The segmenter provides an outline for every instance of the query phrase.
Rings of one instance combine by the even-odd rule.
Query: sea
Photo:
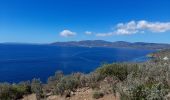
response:
[[[50,45],[46,45],[14,44],[0,44],[0,82],[19,83],[17,82],[31,80],[34,78],[39,78],[42,82],[46,82],[49,76],[53,76],[56,71],[63,71],[64,74],[70,74],[76,72],[88,73],[93,71],[100,66],[105,63],[127,62],[144,62],[150,59],[146,55],[155,51],[155,50],[138,49],[122,48],[115,48],[93,47],[65,47]]]

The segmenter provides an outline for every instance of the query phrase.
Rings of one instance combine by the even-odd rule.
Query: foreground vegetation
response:
[[[100,67],[93,72],[92,72],[88,74],[78,73],[74,73],[70,75],[64,75],[61,71],[57,71],[54,76],[49,77],[47,84],[42,84],[40,80],[38,79],[34,79],[30,82],[31,81],[25,82],[23,82],[16,84],[1,83],[0,86],[0,100],[17,100],[23,97],[23,95],[27,95],[32,93],[36,93],[37,99],[44,99],[51,95],[59,95],[67,97],[71,97],[79,88],[83,88],[87,87],[92,89],[95,91],[93,95],[93,98],[98,99],[98,98],[102,98],[105,94],[111,94],[116,95],[117,92],[120,96],[120,100],[166,100],[170,99],[168,95],[170,92],[170,59],[169,61],[170,55],[170,50],[167,50],[156,53],[152,54],[153,57],[155,57],[153,60],[143,63],[132,64],[128,63],[121,63],[105,64]]]

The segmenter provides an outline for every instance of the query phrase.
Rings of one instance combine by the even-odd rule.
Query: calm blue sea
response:
[[[55,71],[60,70],[64,72],[65,74],[69,74],[73,72],[80,72],[87,73],[94,70],[98,67],[103,63],[122,62],[145,61],[149,58],[145,57],[148,53],[154,52],[152,51],[154,50],[133,49],[108,48],[98,48],[72,47],[62,47],[46,45],[21,45],[23,44],[18,45],[12,44],[14,45],[8,44],[1,44],[0,47],[0,82],[12,82],[10,83],[16,82],[30,80],[33,78],[40,78],[44,83],[47,79],[47,78],[55,73]]]

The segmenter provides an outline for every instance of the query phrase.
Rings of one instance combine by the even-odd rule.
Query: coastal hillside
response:
[[[32,81],[22,82],[17,84],[1,83],[0,86],[0,100],[16,100],[20,99],[25,100],[78,100],[97,100],[95,99],[102,100],[170,100],[170,76],[169,78],[170,72],[170,65],[169,61],[170,55],[170,50],[163,50],[152,54],[154,58],[144,63],[122,63],[104,64],[102,65],[94,71],[88,74],[79,73],[75,73],[68,75],[64,75],[62,71],[57,71],[54,75],[49,77],[47,83],[43,84],[39,79],[33,79]]]
[[[78,41],[62,42],[56,42],[51,44],[51,45],[62,46],[72,46],[87,47],[103,47],[118,48],[131,48],[146,49],[166,49],[170,48],[170,44],[157,43],[153,43],[137,42],[132,43],[130,42],[120,41],[114,42],[110,42],[102,40],[85,40],[83,41]]]
[[[170,100],[170,0],[0,0],[0,100]]]

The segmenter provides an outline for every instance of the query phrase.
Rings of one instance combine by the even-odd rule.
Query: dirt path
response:
[[[105,94],[103,98],[97,99],[92,98],[94,91],[91,89],[86,89],[88,90],[84,89],[80,89],[76,92],[74,92],[76,93],[72,96],[68,98],[63,97],[59,96],[51,96],[46,99],[49,100],[120,100],[118,95],[116,98],[113,94],[107,94],[106,96]]]
[[[26,96],[25,95],[23,99],[20,100],[37,100],[36,97],[36,95],[35,94],[31,94],[31,95]]]

